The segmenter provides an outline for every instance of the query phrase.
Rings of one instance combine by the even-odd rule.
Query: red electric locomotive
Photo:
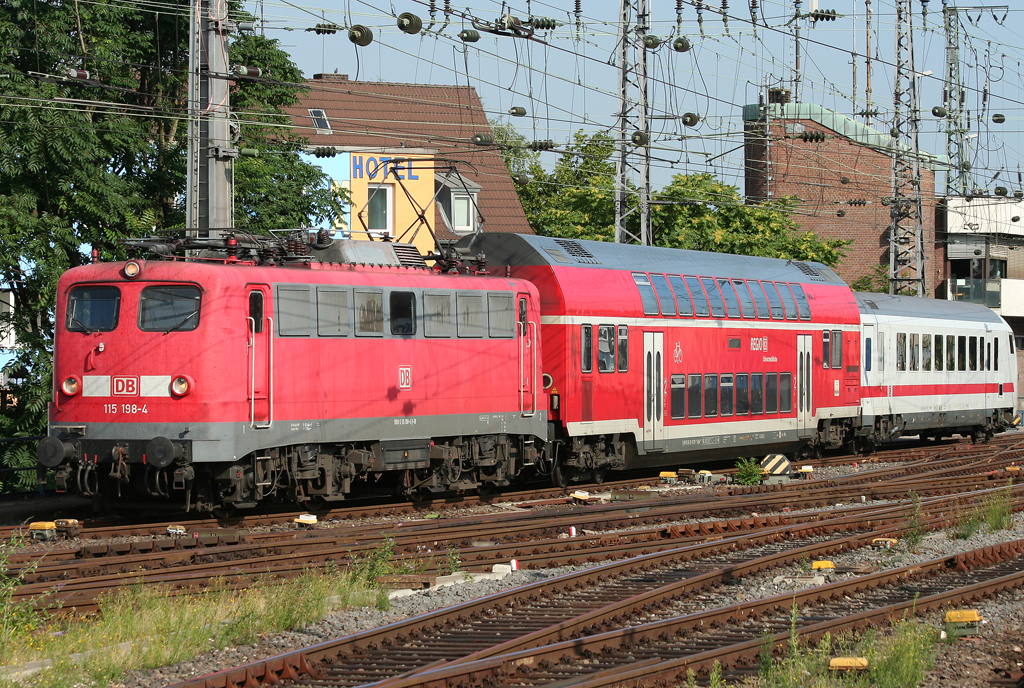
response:
[[[547,437],[546,408],[538,408],[538,294],[528,281],[471,274],[437,274],[411,246],[349,241],[287,244],[239,236],[221,240],[194,240],[177,245],[140,241],[134,247],[147,250],[151,259],[87,265],[67,272],[59,282],[50,436],[38,445],[39,463],[57,470],[58,487],[73,487],[83,495],[123,493],[129,488],[148,497],[176,498],[188,508],[243,507],[274,499],[303,503],[383,492],[474,488],[486,483],[505,485],[536,457],[534,439]],[[205,248],[201,256],[178,255],[183,249]]]

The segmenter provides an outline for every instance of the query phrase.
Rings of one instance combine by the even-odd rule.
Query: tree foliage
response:
[[[105,259],[122,257],[118,238],[182,226],[187,140],[188,1],[172,0],[158,14],[151,6],[107,0],[85,3],[6,0],[0,7],[0,285],[14,293],[14,314],[0,316],[0,330],[13,330],[20,345],[9,371],[19,371],[10,396],[18,401],[0,410],[0,434],[7,437],[44,434],[50,386],[56,283],[62,272],[89,261],[93,248]],[[328,190],[329,181],[319,168],[302,162],[297,154],[303,140],[288,133],[280,109],[294,101],[301,75],[275,41],[247,35],[232,42],[231,62],[264,67],[265,79],[238,84],[233,90],[234,107],[243,111],[240,145],[257,146],[264,155],[237,165],[235,179],[239,224],[257,230],[311,223],[332,214],[339,206]],[[35,454],[20,445],[1,445],[7,465],[31,465]],[[63,78],[68,67],[89,71],[88,81]],[[240,18],[237,2],[231,11]]]
[[[705,174],[674,175],[668,185],[653,195],[655,202],[651,215],[653,243],[659,246],[715,252],[817,261],[834,267],[842,257],[846,241],[822,240],[809,231],[801,231],[793,217],[794,199],[784,199],[756,205],[744,204],[738,189]],[[507,125],[495,126],[506,162],[513,177],[531,227],[540,234],[559,237],[613,241],[615,216],[614,163],[615,141],[604,132],[589,135],[578,131],[561,154],[550,172],[544,169],[537,153],[528,151],[526,139]],[[627,230],[637,233],[637,213],[627,217]],[[627,210],[634,210],[637,202],[635,194],[629,194]]]

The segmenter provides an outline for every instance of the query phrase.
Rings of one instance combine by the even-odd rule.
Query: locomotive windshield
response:
[[[107,286],[81,286],[71,290],[68,300],[65,326],[67,330],[89,333],[94,332],[108,332],[114,330],[118,323],[121,293],[117,287]]]
[[[138,325],[142,331],[161,331],[165,333],[173,331],[186,331],[195,330],[198,325],[201,297],[200,290],[193,286],[156,286],[143,289],[140,296]]]

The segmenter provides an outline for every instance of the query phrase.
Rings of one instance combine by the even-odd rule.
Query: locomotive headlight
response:
[[[192,379],[189,376],[182,375],[174,377],[172,381],[171,386],[171,390],[174,395],[181,397],[190,394],[194,386]]]
[[[134,261],[130,261],[124,266],[123,271],[126,278],[133,279],[139,276],[141,272],[141,268],[140,264]]]
[[[70,396],[76,395],[80,389],[80,381],[74,376],[68,376],[63,382],[60,389],[66,394]]]

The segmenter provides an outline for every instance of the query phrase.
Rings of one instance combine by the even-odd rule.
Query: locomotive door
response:
[[[644,381],[643,442],[645,451],[664,451],[664,436],[663,409],[664,403],[663,332],[644,332]]]
[[[273,319],[270,314],[269,285],[249,285],[249,311],[247,319],[247,400],[249,404],[250,426],[255,429],[269,429],[273,422]]]
[[[537,348],[537,329],[536,322],[529,320],[529,303],[527,295],[522,294],[518,295],[517,321],[517,331],[519,358],[519,385],[520,409],[522,417],[533,416],[536,412],[536,397],[534,389],[538,371]]]
[[[798,436],[803,437],[812,435],[816,429],[813,414],[812,379],[813,368],[812,361],[812,335],[797,335],[797,351],[798,355],[797,378],[797,420]]]

